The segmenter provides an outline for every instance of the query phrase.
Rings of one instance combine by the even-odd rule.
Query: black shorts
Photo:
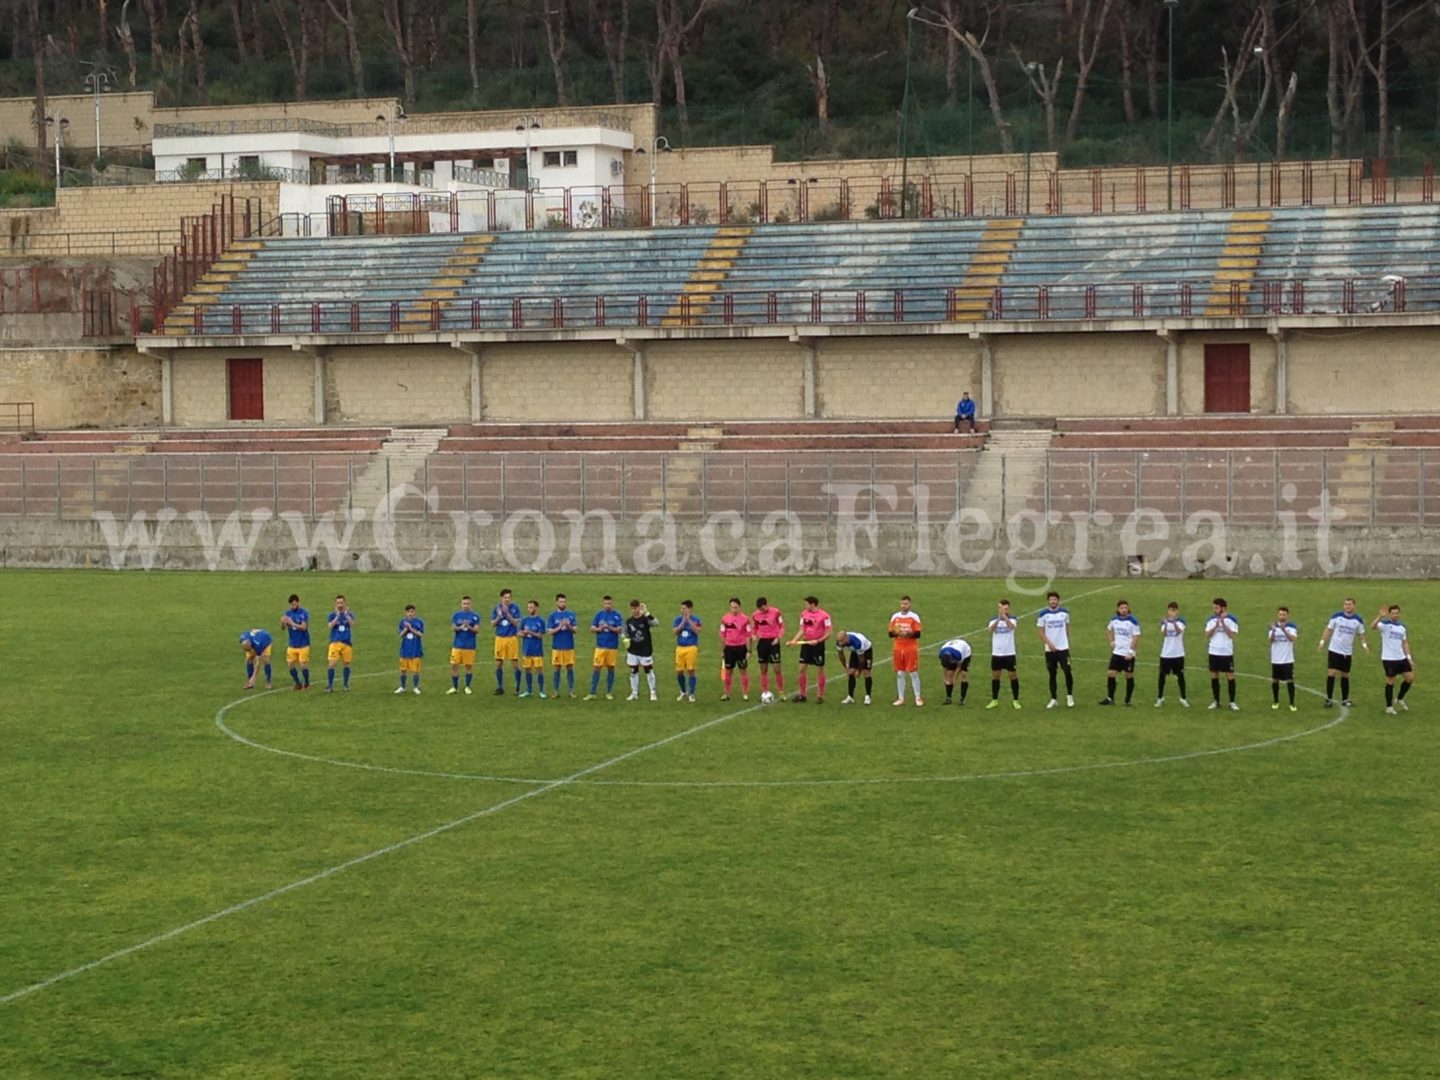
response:
[[[1160,666],[1160,674],[1165,675],[1181,675],[1184,673],[1185,661],[1185,656],[1177,657],[1161,657],[1159,662]]]
[[[1283,682],[1294,682],[1294,662],[1281,664],[1272,662],[1272,681]]]
[[[1328,651],[1327,669],[1343,674],[1350,674],[1354,654],[1342,654],[1332,651]]]
[[[1128,657],[1112,653],[1108,665],[1108,670],[1120,673],[1133,674],[1136,662],[1134,657]]]
[[[992,655],[991,662],[991,671],[1005,671],[1016,672],[1016,657],[1014,654],[1005,656],[996,656]]]
[[[761,638],[756,640],[756,660],[762,664],[781,664],[781,644],[779,638]]]
[[[847,670],[870,671],[873,665],[873,646],[863,651],[851,650],[846,664]]]
[[[1412,666],[1411,662],[1408,658],[1399,660],[1382,660],[1385,675],[1388,679],[1403,675],[1412,671]]]
[[[803,643],[800,647],[799,664],[808,665],[819,667],[823,667],[825,663],[825,646],[823,642],[815,642],[813,643]]]
[[[742,645],[723,645],[723,665],[726,670],[737,668],[744,670],[748,667],[748,646]]]
[[[942,670],[949,672],[957,671],[968,672],[973,655],[967,656],[960,660],[953,659],[942,654],[939,658]]]
[[[1209,664],[1209,670],[1212,674],[1227,673],[1234,673],[1234,659],[1233,655],[1216,655],[1212,654],[1208,656]]]
[[[1070,653],[1068,649],[1062,650],[1053,650],[1045,652],[1045,658],[1048,671],[1052,672],[1070,667]]]

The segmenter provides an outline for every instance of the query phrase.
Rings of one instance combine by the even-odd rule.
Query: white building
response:
[[[340,124],[297,117],[156,124],[152,135],[157,181],[256,178],[281,180],[281,212],[322,219],[337,197],[392,197],[445,191],[473,195],[495,191],[507,227],[521,227],[536,220],[536,201],[540,202],[540,220],[555,206],[599,202],[601,192],[610,189],[622,206],[626,157],[636,150],[636,139],[622,115],[599,109],[577,108],[522,114],[481,113],[380,116],[371,122]]]

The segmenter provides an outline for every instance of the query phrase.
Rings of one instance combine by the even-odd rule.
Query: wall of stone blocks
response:
[[[609,342],[550,343],[487,345],[482,350],[482,407],[484,420],[550,420],[603,421],[632,419],[634,415],[633,353]],[[468,357],[458,352],[456,357],[463,360],[468,374]]]
[[[334,348],[325,352],[326,386],[339,411],[327,414],[327,422],[385,422],[441,425],[470,419],[470,356],[447,346],[419,345],[403,350],[364,348]]]
[[[34,402],[36,427],[43,429],[62,429],[82,426],[107,428],[159,425],[162,415],[160,362],[131,348],[101,349],[54,348],[12,348],[0,352],[0,402]]]
[[[1364,332],[1362,336],[1351,330],[1317,330],[1291,331],[1288,337],[1288,400],[1291,411],[1300,414],[1382,414],[1387,412],[1440,413],[1440,381],[1435,378],[1434,369],[1440,335],[1427,327]]]
[[[816,359],[817,411],[824,418],[935,419],[952,416],[961,391],[968,390],[978,400],[980,393],[980,358],[978,344],[966,336],[937,335],[908,337],[839,337],[819,340]]]
[[[228,419],[228,374],[224,355],[217,351],[197,350],[194,355],[182,354],[173,364],[172,390],[173,416],[175,425],[192,427],[226,423]],[[252,351],[235,354],[248,356],[256,354]]]
[[[652,342],[645,347],[647,369],[646,390],[647,418],[654,420],[706,420],[721,416],[736,419],[796,418],[803,415],[804,401],[802,350],[782,339],[754,339],[747,341]]]
[[[1155,334],[1069,334],[1022,334],[991,337],[994,360],[993,408],[996,416],[1151,416],[1165,413],[1165,343]]]

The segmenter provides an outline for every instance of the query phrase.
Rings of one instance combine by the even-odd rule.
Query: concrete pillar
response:
[[[315,424],[324,425],[326,420],[326,395],[324,362],[323,353],[318,349],[312,354],[313,366],[313,386],[314,390],[313,417]]]
[[[633,361],[633,397],[634,419],[639,420],[645,420],[647,415],[645,384],[646,367],[645,362],[645,355],[643,347],[624,343],[632,351]]]
[[[1165,375],[1165,410],[1167,416],[1179,415],[1178,353],[1179,349],[1178,337],[1173,333],[1161,332],[1166,344]]]
[[[162,388],[161,401],[162,423],[166,426],[174,425],[174,361],[173,353],[165,355],[161,361]]]
[[[980,334],[975,336],[980,345],[981,365],[981,384],[978,405],[978,412],[983,419],[994,419],[994,360],[992,342],[989,335]]]
[[[479,423],[483,418],[482,379],[480,348],[477,344],[470,353],[470,418],[473,423]]]
[[[817,345],[814,339],[802,342],[803,354],[803,414],[806,419],[814,419],[818,416],[817,397]]]
[[[1286,331],[1277,327],[1273,327],[1270,331],[1275,350],[1275,414],[1284,416],[1288,411],[1288,340]]]

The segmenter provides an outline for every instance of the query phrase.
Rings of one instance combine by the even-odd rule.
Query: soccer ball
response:
[[[769,705],[775,703],[775,696],[772,692],[767,690],[760,695],[760,702],[764,705]]]
[[[620,639],[620,646],[622,651],[628,651],[631,644],[631,639],[627,636],[622,636]]]

